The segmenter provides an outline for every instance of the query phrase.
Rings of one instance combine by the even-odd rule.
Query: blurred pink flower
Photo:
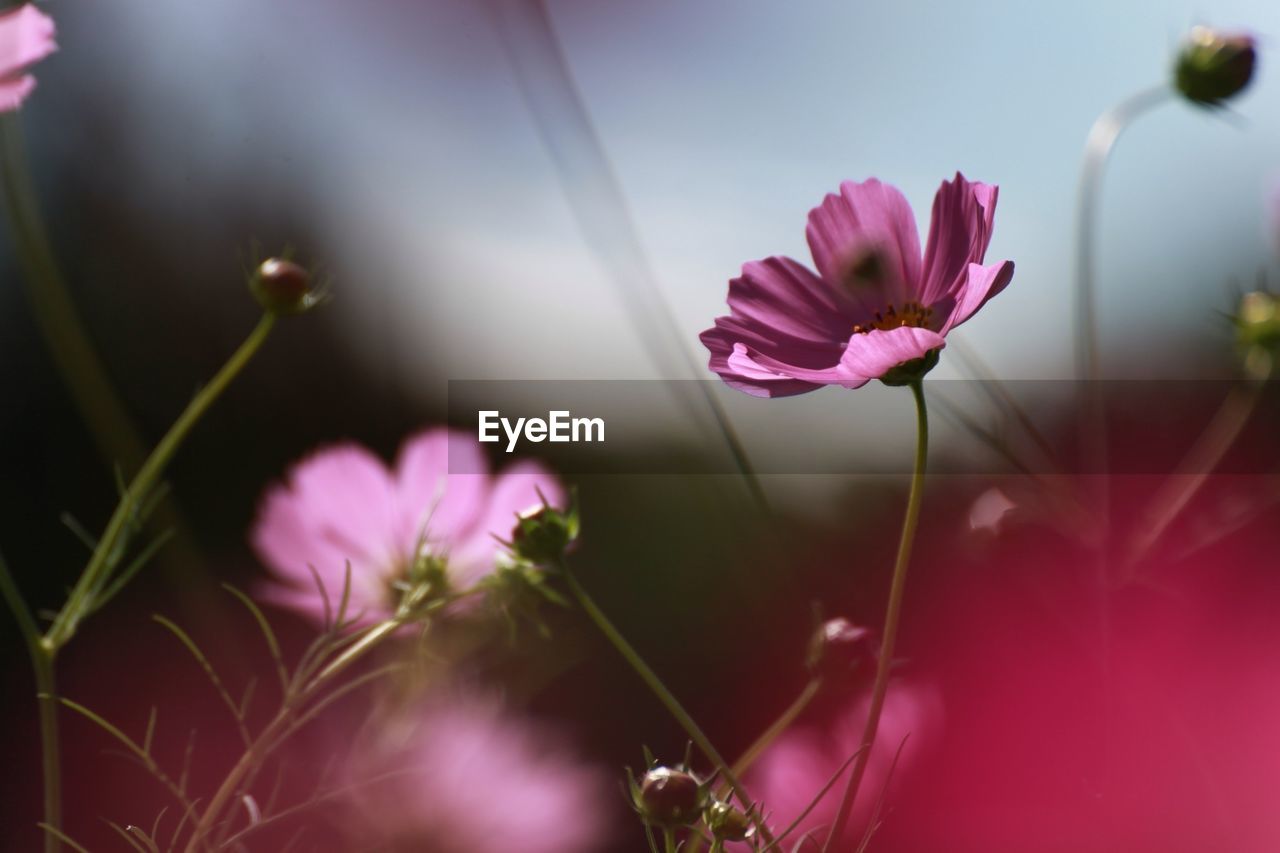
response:
[[[406,440],[392,472],[369,450],[354,444],[340,444],[320,450],[292,468],[285,483],[268,489],[251,536],[256,551],[281,583],[272,585],[267,594],[270,600],[318,619],[325,610],[309,566],[314,568],[335,607],[343,586],[347,561],[351,566],[350,612],[372,620],[391,613],[398,598],[394,584],[405,577],[420,543],[425,554],[445,559],[450,582],[462,590],[490,572],[503,548],[494,537],[509,538],[517,514],[540,505],[539,491],[553,505],[564,507],[566,494],[555,477],[537,462],[523,461],[491,476],[483,450],[472,434],[436,428]]]
[[[806,234],[818,274],[789,258],[776,256],[744,264],[741,276],[730,281],[728,299],[730,311],[700,336],[711,354],[709,367],[731,386],[758,397],[797,395],[830,384],[853,389],[944,347],[946,333],[968,319],[1011,281],[1015,265],[1009,261],[981,265],[992,234],[998,187],[967,181],[959,172],[953,181],[941,184],[934,201],[930,231],[922,260],[914,215],[900,191],[875,179],[860,183],[848,181],[810,212]]]
[[[26,4],[0,14],[0,112],[7,112],[18,108],[36,87],[36,79],[25,69],[56,50],[54,21],[31,4]]]
[[[746,780],[753,796],[760,801],[775,832],[784,830],[807,808],[821,789],[858,749],[869,708],[869,694],[858,696],[833,724],[825,728],[797,727],[784,734],[766,751]],[[855,840],[861,837],[872,807],[890,780],[890,768],[896,780],[906,771],[914,759],[938,733],[944,719],[939,691],[929,686],[895,683],[888,690],[876,740],[847,832]],[[817,840],[823,841],[837,809],[848,769],[800,824],[785,848],[789,849],[802,834],[817,829]],[[895,769],[892,764],[900,745],[903,749]]]
[[[618,794],[607,776],[569,757],[557,744],[556,734],[528,721],[505,715],[495,704],[472,699],[431,707],[418,721],[401,748],[364,757],[364,772],[404,769],[368,790],[361,803],[379,842],[395,849],[429,850],[433,853],[568,853],[600,849],[608,822],[609,800]]]

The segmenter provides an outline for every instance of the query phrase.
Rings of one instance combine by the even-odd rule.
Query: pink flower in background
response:
[[[402,769],[406,771],[370,788],[361,802],[374,832],[395,849],[429,850],[435,853],[571,853],[601,849],[611,799],[618,798],[616,787],[606,775],[575,760],[557,747],[555,734],[525,720],[506,715],[493,704],[468,699],[458,703],[433,707],[420,719],[403,747],[392,751],[381,745],[372,760],[364,756],[366,774]]]
[[[761,802],[775,832],[784,830],[806,809],[826,783],[859,748],[869,706],[869,695],[863,694],[829,728],[796,727],[780,737],[759,760],[746,779],[752,795]],[[889,687],[876,739],[848,831],[854,841],[861,837],[871,810],[890,779],[890,768],[895,780],[908,770],[913,760],[940,731],[943,715],[941,697],[935,688],[898,682]],[[805,831],[818,830],[817,840],[823,841],[836,812],[848,770],[801,823],[786,846],[788,850]],[[906,739],[897,766],[893,768],[894,756]]]
[[[266,492],[252,535],[253,547],[279,580],[268,592],[269,599],[319,619],[324,616],[324,605],[309,566],[314,568],[334,603],[340,597],[348,560],[351,566],[350,612],[372,619],[391,613],[398,598],[393,584],[405,577],[420,544],[428,555],[444,558],[451,582],[464,589],[492,570],[503,547],[493,536],[509,538],[517,514],[540,505],[539,491],[552,504],[563,508],[566,494],[555,477],[542,466],[525,460],[491,476],[483,451],[472,434],[435,428],[405,441],[393,471],[363,446],[343,443],[318,451],[291,469],[286,482]]]
[[[700,336],[711,354],[709,367],[731,386],[755,396],[790,396],[833,384],[852,389],[944,347],[946,333],[969,318],[1012,279],[1014,265],[1009,260],[982,266],[992,232],[998,187],[970,182],[958,173],[953,181],[943,183],[935,198],[929,235],[922,259],[913,212],[899,190],[874,179],[861,183],[847,181],[808,215],[807,239],[819,274],[789,258],[776,256],[744,264],[741,276],[730,281],[728,299],[731,313]]]
[[[0,14],[0,112],[7,112],[18,108],[36,87],[35,77],[25,72],[28,67],[56,50],[54,22],[31,3]]]

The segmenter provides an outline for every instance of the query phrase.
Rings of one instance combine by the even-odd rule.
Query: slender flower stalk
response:
[[[1087,138],[1078,191],[1075,293],[1077,316],[1076,355],[1078,379],[1095,382],[1100,376],[1096,299],[1096,254],[1095,241],[1103,175],[1114,146],[1121,134],[1140,116],[1169,99],[1173,93],[1167,85],[1160,85],[1138,92],[1100,115],[1093,125]]]
[[[52,653],[56,653],[74,634],[80,622],[92,609],[96,595],[101,591],[113,567],[113,557],[123,534],[141,505],[152,492],[168,464],[190,432],[262,346],[275,323],[276,315],[267,311],[247,338],[207,385],[201,389],[152,452],[127,488],[89,562],[44,638]]]
[[[748,815],[766,841],[771,841],[767,828],[755,808],[754,803],[732,767],[728,764],[696,722],[639,654],[612,623],[561,559],[557,566],[576,601],[591,620],[645,683],[686,733],[693,743],[716,768],[732,791],[749,811]]]
[[[274,324],[275,315],[267,312],[251,334],[206,387],[199,392],[146,460],[139,472],[127,487],[87,565],[47,631],[42,636],[7,567],[0,563],[0,590],[13,613],[28,649],[36,679],[42,759],[44,800],[45,850],[54,853],[60,849],[61,807],[60,741],[57,716],[58,700],[54,666],[58,652],[73,637],[80,622],[93,611],[120,558],[126,532],[157,485],[164,469],[194,426],[260,348]]]
[[[60,273],[31,184],[20,120],[16,112],[0,116],[0,183],[15,249],[24,272],[27,298],[38,327],[56,367],[97,446],[98,452],[108,466],[120,465],[126,470],[136,470],[145,456],[145,447],[93,348]]]
[[[909,383],[916,404],[917,422],[917,439],[913,475],[893,573],[878,664],[867,718],[859,750],[852,773],[847,781],[837,813],[823,850],[830,851],[841,836],[852,809],[874,745],[887,690],[890,672],[900,621],[907,572],[921,508],[928,450],[928,420],[922,380]]]

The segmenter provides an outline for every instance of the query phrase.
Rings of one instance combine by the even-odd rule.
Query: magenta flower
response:
[[[902,193],[874,179],[861,183],[847,181],[809,214],[806,234],[818,275],[790,258],[776,256],[743,265],[741,276],[730,281],[728,299],[731,313],[699,336],[711,354],[709,367],[728,384],[753,396],[789,396],[832,384],[854,389],[905,364],[936,356],[950,330],[968,319],[1012,279],[1014,263],[981,264],[991,237],[998,187],[970,182],[958,173],[953,181],[943,183],[935,197],[929,236],[922,260],[913,212]],[[930,364],[912,365],[923,372]]]
[[[787,732],[770,746],[746,779],[753,797],[759,798],[774,830],[781,832],[800,816],[846,760],[858,751],[871,697],[864,693],[828,728],[798,727]],[[937,736],[944,720],[940,696],[934,687],[901,683],[889,687],[876,739],[855,808],[855,819],[847,825],[853,842],[861,835],[874,803],[892,779],[899,779]],[[846,772],[798,826],[786,849],[807,831],[816,830],[818,841],[824,840],[838,807]],[[895,768],[894,759],[901,745],[902,751]]]
[[[335,604],[342,591],[348,560],[351,566],[350,612],[372,620],[392,613],[398,600],[397,586],[420,555],[443,559],[449,580],[462,590],[493,570],[504,548],[494,537],[509,539],[518,514],[541,506],[540,492],[554,506],[565,507],[565,492],[554,476],[536,462],[516,462],[496,476],[490,474],[485,456],[474,435],[435,428],[405,441],[393,472],[364,447],[346,443],[320,450],[291,469],[286,483],[268,489],[251,536],[255,549],[279,580],[266,593],[270,600],[316,618],[323,617],[324,605],[310,567],[314,569]]]
[[[0,14],[0,112],[7,112],[18,108],[36,87],[35,77],[25,71],[28,67],[56,50],[54,21],[31,4],[26,4]]]
[[[400,749],[391,750],[386,742],[362,757],[365,777],[387,774],[387,780],[369,789],[361,802],[380,849],[429,850],[438,853],[576,853],[602,849],[610,801],[617,793],[605,775],[571,758],[558,744],[556,734],[526,720],[506,715],[492,704],[474,699],[428,709]],[[370,839],[363,833],[365,847]]]

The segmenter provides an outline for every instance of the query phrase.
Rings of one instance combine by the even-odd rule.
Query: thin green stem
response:
[[[0,185],[17,255],[23,268],[27,297],[37,324],[57,368],[108,467],[118,464],[132,471],[143,461],[146,449],[94,350],[61,276],[31,185],[20,118],[16,112],[0,117]]]
[[[698,748],[715,767],[740,801],[764,838],[769,839],[767,827],[757,813],[752,800],[736,774],[695,721],[656,674],[612,623],[563,562],[558,566],[575,600],[596,626],[650,689]]]
[[[816,677],[810,679],[797,697],[782,713],[739,757],[732,766],[733,772],[740,778],[744,775],[769,746],[788,729],[810,704],[821,688],[822,680]],[[700,853],[705,840],[700,836],[694,836],[688,847],[687,853]],[[718,787],[718,795],[722,797],[728,789],[724,781]],[[717,845],[713,844],[709,853],[716,853]],[[723,844],[717,842],[719,849],[723,850]]]
[[[1172,90],[1163,85],[1140,91],[1103,113],[1094,123],[1087,139],[1078,192],[1076,272],[1077,328],[1076,354],[1079,378],[1095,382],[1100,374],[1096,312],[1095,273],[1095,238],[1097,227],[1097,212],[1105,167],[1115,144],[1122,132],[1140,115],[1168,99]]]
[[[241,783],[275,746],[277,739],[290,730],[295,721],[297,710],[317,693],[319,689],[363,657],[387,638],[394,635],[406,622],[401,618],[396,617],[379,624],[368,630],[361,639],[346,649],[315,676],[290,701],[288,696],[284,706],[244,752],[225,778],[196,823],[185,849],[187,853],[199,853],[205,840],[240,787]]]
[[[0,591],[13,614],[28,651],[35,677],[41,745],[44,824],[53,830],[44,834],[44,850],[48,853],[57,853],[61,844],[59,837],[61,825],[60,749],[57,722],[57,703],[54,667],[54,650],[45,644],[33,615],[22,596],[4,559],[0,555]]]
[[[207,385],[199,391],[150,455],[125,491],[89,562],[45,636],[45,643],[55,650],[61,648],[74,635],[79,623],[92,608],[94,598],[103,588],[114,565],[117,546],[140,505],[158,482],[164,470],[192,429],[252,358],[266,340],[275,322],[275,314],[265,313],[253,331]]]
[[[60,737],[57,715],[59,701],[57,696],[54,663],[54,651],[50,648],[42,648],[41,652],[34,656],[41,746],[44,824],[55,829],[61,829],[62,813],[60,747]],[[60,841],[56,834],[47,832],[45,840],[45,853],[56,853],[60,848]]]
[[[664,847],[664,853],[678,853],[675,831],[668,827],[663,829]]]
[[[733,772],[740,777],[745,774],[765,750],[781,735],[786,731],[809,705],[821,688],[821,679],[815,677],[809,681],[801,692],[791,704],[742,754],[733,765]]]
[[[914,463],[914,470],[893,573],[878,664],[867,718],[854,768],[846,784],[835,819],[823,848],[824,853],[833,849],[837,839],[841,837],[850,815],[876,739],[880,717],[883,709],[900,622],[907,572],[918,523],[924,488],[928,446],[928,420],[922,382],[918,379],[910,384],[916,406],[917,420],[917,440]]]

